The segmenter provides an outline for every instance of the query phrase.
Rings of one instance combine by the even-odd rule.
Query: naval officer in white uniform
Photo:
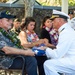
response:
[[[75,30],[75,17],[73,18],[69,21],[71,27]]]
[[[59,73],[66,73],[68,75],[75,75],[75,32],[68,23],[67,20],[69,17],[68,15],[63,12],[57,11],[58,10],[53,10],[53,14],[51,18],[53,21],[53,27],[58,30],[59,34],[58,45],[57,43],[56,49],[53,49],[53,50],[50,48],[46,48],[46,54],[48,58],[52,58],[50,59],[49,59],[44,62],[44,66],[45,74],[48,75],[59,75]]]

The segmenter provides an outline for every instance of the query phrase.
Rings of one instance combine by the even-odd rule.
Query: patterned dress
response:
[[[32,33],[27,30],[26,31],[28,42],[35,42],[39,40],[38,35],[33,31]]]

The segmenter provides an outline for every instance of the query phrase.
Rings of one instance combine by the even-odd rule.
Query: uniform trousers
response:
[[[25,71],[28,75],[37,75],[37,63],[35,58],[30,56],[20,56],[16,57],[13,61],[13,63],[9,69],[18,69],[22,70],[22,75],[25,75]]]
[[[75,63],[74,58],[71,58],[67,57],[69,58],[65,57],[67,58],[54,59],[50,59],[44,62],[44,66],[45,74],[48,75],[61,75],[58,73],[65,73],[65,75],[75,75]]]

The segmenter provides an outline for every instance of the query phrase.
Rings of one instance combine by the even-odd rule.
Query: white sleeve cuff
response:
[[[54,52],[53,51],[51,48],[47,48],[46,51],[46,55],[48,58],[52,58]]]

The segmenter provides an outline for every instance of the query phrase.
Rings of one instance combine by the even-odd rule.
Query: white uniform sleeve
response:
[[[71,44],[72,44],[72,39],[71,41],[70,35],[67,34],[66,36],[66,33],[62,35],[61,34],[59,38],[58,45],[55,47],[57,48],[52,50],[51,48],[47,48],[46,50],[46,54],[48,58],[60,58],[64,56],[65,56],[65,55],[69,49]]]

